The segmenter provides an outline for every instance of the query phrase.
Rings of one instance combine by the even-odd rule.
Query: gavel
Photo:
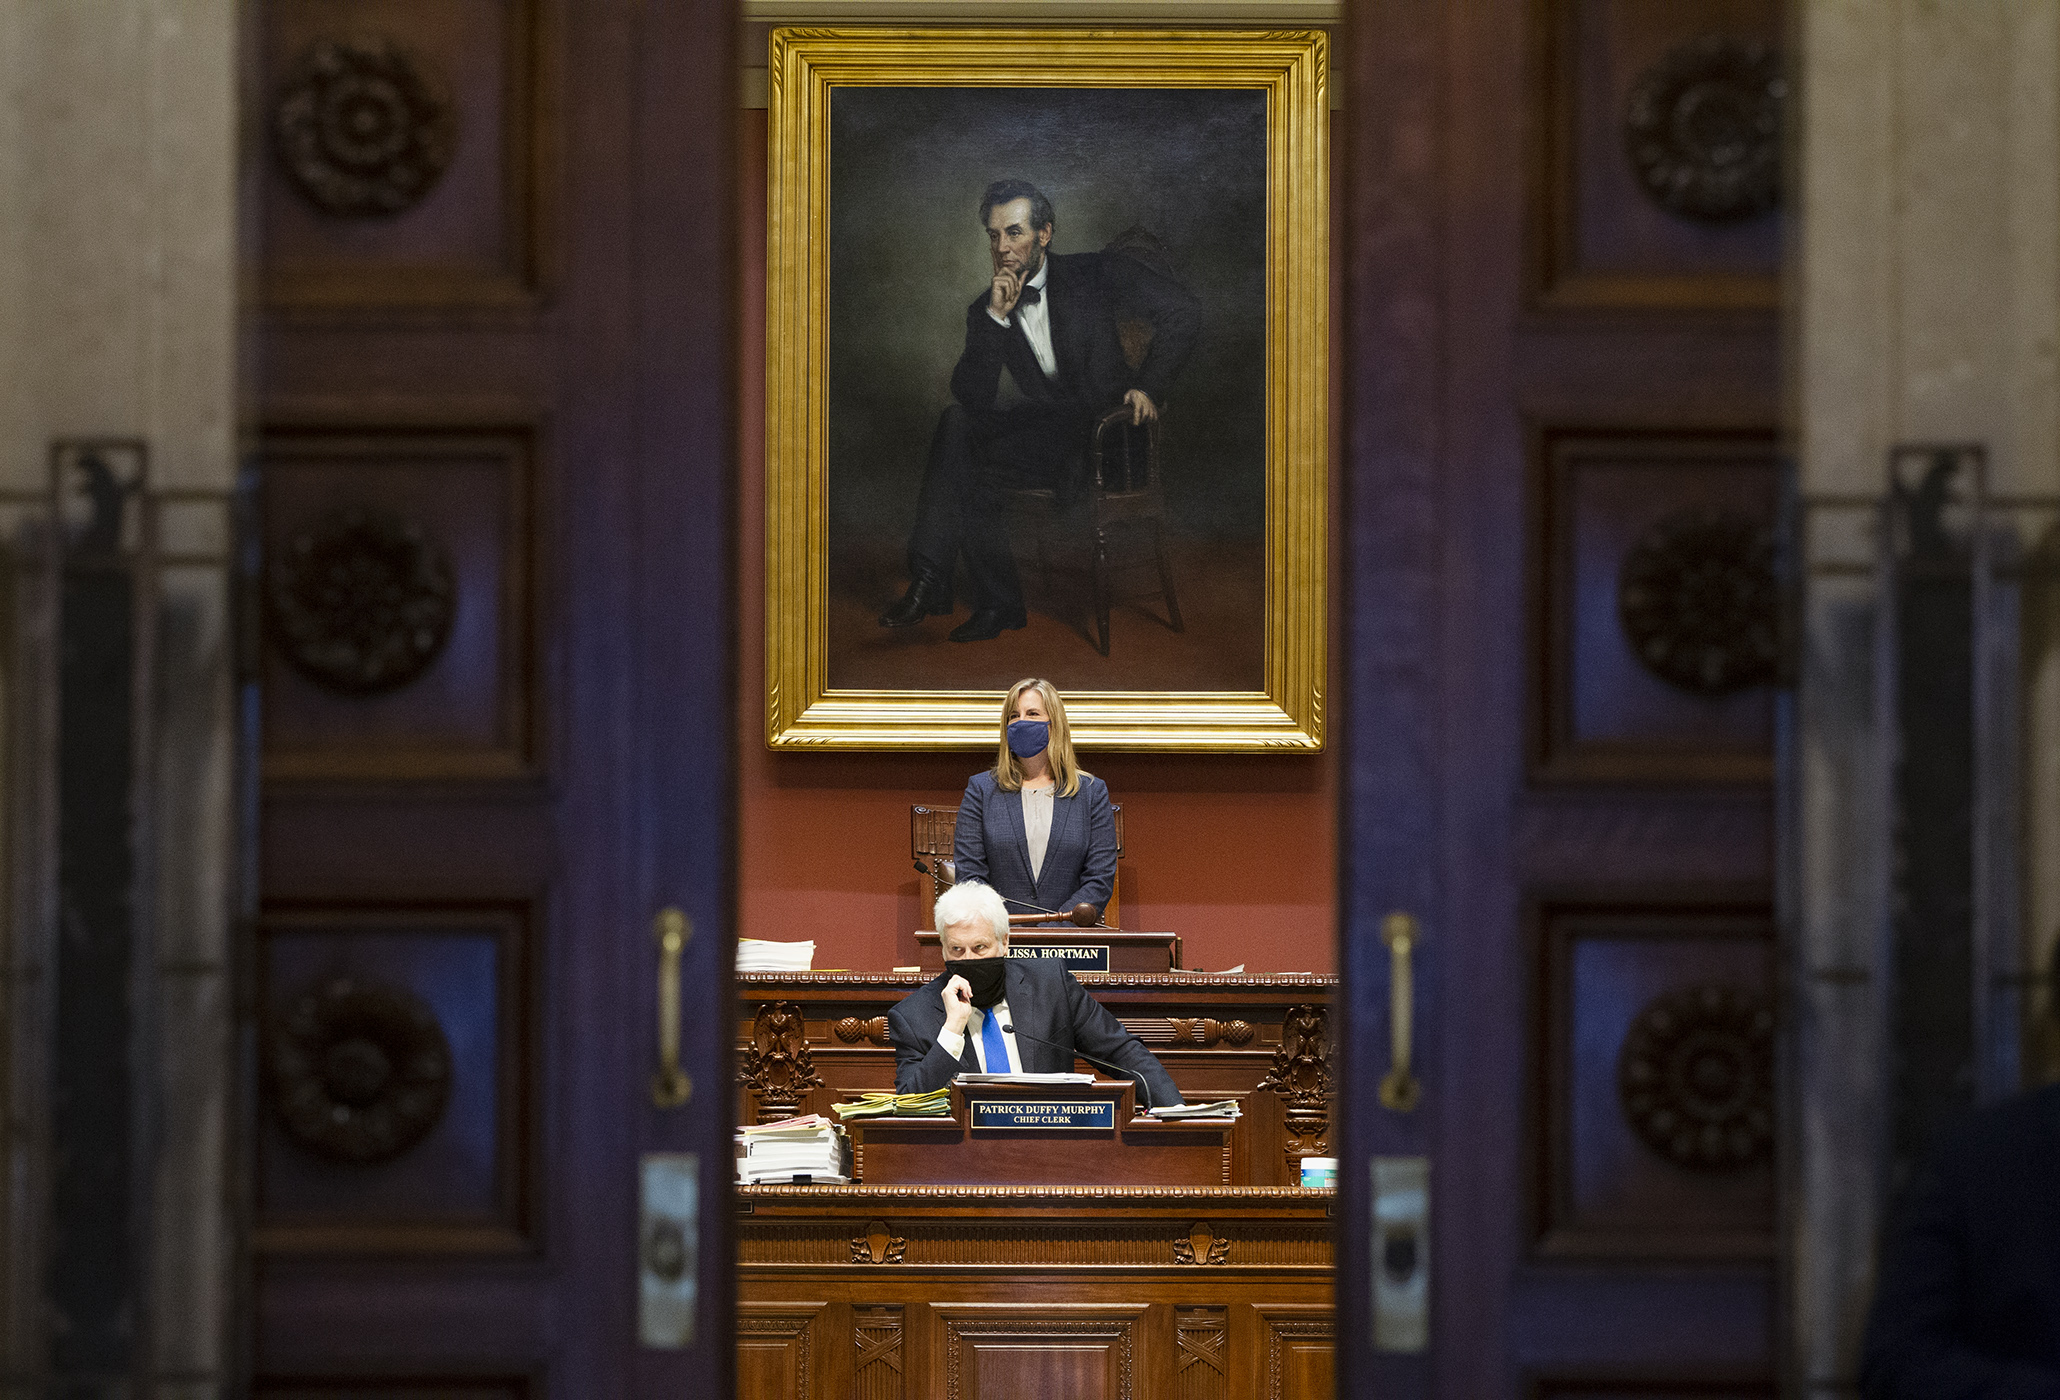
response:
[[[1009,919],[1011,926],[1046,924],[1060,920],[1067,921],[1077,927],[1086,928],[1093,927],[1100,923],[1100,916],[1094,904],[1084,901],[1075,905],[1068,914],[1051,911],[1026,914],[1010,914]]]
[[[1041,910],[1033,913],[1008,915],[1011,927],[1064,921],[1068,921],[1079,928],[1102,926],[1101,914],[1092,903],[1081,901],[1068,912]],[[914,868],[921,873],[936,875],[937,871],[920,859],[915,859]]]

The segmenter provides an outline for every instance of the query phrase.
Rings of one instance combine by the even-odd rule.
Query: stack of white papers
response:
[[[1149,1110],[1149,1115],[1156,1118],[1170,1120],[1211,1119],[1235,1119],[1241,1116],[1237,1101],[1232,1098],[1213,1102],[1155,1107]]]
[[[849,1143],[841,1126],[819,1115],[808,1115],[740,1129],[737,1133],[737,1179],[741,1182],[783,1183],[804,1175],[814,1184],[841,1184],[849,1182],[850,1158]]]
[[[740,938],[736,966],[738,973],[762,972],[807,971],[811,969],[815,946],[814,941],[785,942]]]
[[[1081,1073],[1020,1073],[963,1073],[957,1076],[954,1082],[963,1085],[1000,1084],[1088,1084],[1094,1082],[1094,1075]]]

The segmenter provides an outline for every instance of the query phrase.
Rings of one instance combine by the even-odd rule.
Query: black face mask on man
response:
[[[969,984],[971,1002],[977,1009],[987,1010],[1005,998],[1005,971],[1008,960],[1006,956],[992,956],[983,958],[967,958],[948,960],[945,965],[947,974],[963,977]]]

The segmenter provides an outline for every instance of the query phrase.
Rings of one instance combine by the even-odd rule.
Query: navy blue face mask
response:
[[[1049,745],[1049,723],[1041,720],[1018,720],[1010,722],[1007,727],[1008,745],[1011,753],[1020,759],[1026,759],[1043,752]]]

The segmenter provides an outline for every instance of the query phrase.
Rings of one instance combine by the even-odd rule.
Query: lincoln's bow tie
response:
[[[1020,292],[1017,303],[1017,307],[1038,305],[1041,301],[1041,288],[1033,285],[1024,287]]]

